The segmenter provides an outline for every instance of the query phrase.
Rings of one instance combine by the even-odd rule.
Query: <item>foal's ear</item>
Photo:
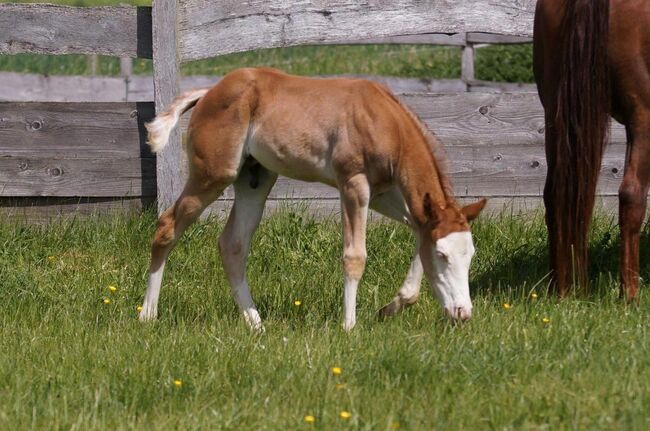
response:
[[[470,204],[462,208],[462,212],[469,222],[475,219],[485,207],[487,200],[486,198],[483,198],[478,201],[472,204]]]
[[[425,193],[425,195],[423,201],[423,207],[424,213],[428,221],[429,220],[433,220],[434,218],[433,204],[429,193]]]

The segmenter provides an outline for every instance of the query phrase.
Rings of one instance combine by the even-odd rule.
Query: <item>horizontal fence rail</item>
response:
[[[0,197],[31,197],[36,196],[59,197],[154,197],[156,192],[155,159],[146,146],[144,123],[153,119],[153,103],[0,103]]]
[[[72,7],[43,4],[0,4],[0,54],[32,53],[45,54],[98,54],[129,57],[152,58],[152,53],[151,32],[152,34],[151,7]]]
[[[0,101],[13,101],[26,102],[30,101],[75,102],[92,101],[105,102],[136,102],[153,100],[154,92],[153,78],[148,75],[137,75],[125,77],[81,76],[50,76],[9,72],[0,72]],[[536,86],[532,84],[504,83],[473,80],[466,82],[460,79],[441,79],[387,77],[349,74],[335,76],[368,79],[387,86],[397,93],[413,93],[418,92],[439,93],[482,92],[536,92]],[[183,76],[180,81],[180,90],[184,91],[189,89],[210,87],[218,83],[221,76]]]
[[[404,0],[373,2],[289,2],[282,0],[255,0],[244,3],[238,2],[214,2],[210,0],[179,0],[179,48],[181,60],[187,61],[256,49],[309,44],[342,43],[374,38],[431,33],[447,33],[484,32],[516,36],[531,36],[536,0],[504,0],[497,2],[489,0],[458,1],[446,0],[423,2],[415,0]]]

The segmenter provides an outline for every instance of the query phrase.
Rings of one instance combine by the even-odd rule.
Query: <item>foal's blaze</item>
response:
[[[188,153],[190,175],[184,190],[174,205],[162,214],[154,237],[148,287],[140,317],[143,322],[155,318],[164,265],[169,253],[183,232],[231,183],[235,187],[235,201],[219,243],[221,258],[234,297],[248,324],[255,329],[263,329],[261,319],[252,299],[246,275],[246,263],[252,236],[260,221],[266,199],[279,174],[301,180],[322,182],[340,190],[343,232],[344,312],[343,329],[350,330],[355,324],[356,291],[366,263],[365,235],[368,209],[372,208],[388,217],[407,223],[414,231],[418,243],[405,281],[393,300],[379,311],[383,315],[392,315],[417,301],[422,277],[426,272],[433,292],[453,320],[468,320],[472,309],[468,281],[469,267],[474,251],[469,223],[484,208],[485,200],[462,208],[454,201],[449,184],[434,155],[440,146],[417,117],[385,88],[369,81],[346,79],[312,79],[292,76],[270,69],[241,69],[231,73],[212,89],[188,92],[178,98],[148,126],[151,149],[162,150],[181,114],[195,106],[188,129]]]

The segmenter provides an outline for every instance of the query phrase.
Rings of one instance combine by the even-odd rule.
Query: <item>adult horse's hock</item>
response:
[[[213,89],[188,92],[175,100],[170,107],[147,126],[152,150],[157,152],[166,145],[170,132],[184,112],[195,106],[189,123],[187,149],[190,166],[188,182],[176,203],[162,214],[153,241],[149,280],[140,320],[145,321],[156,318],[161,281],[167,256],[182,233],[230,184],[234,184],[235,201],[219,243],[221,257],[233,295],[248,324],[254,329],[262,329],[262,323],[251,296],[246,275],[246,262],[252,235],[260,221],[267,196],[279,174],[296,179],[323,182],[340,190],[344,248],[344,329],[349,330],[355,325],[356,292],[366,261],[366,222],[369,207],[391,218],[408,223],[415,232],[418,244],[405,282],[393,300],[380,311],[384,315],[392,315],[417,300],[423,272],[427,274],[433,292],[453,320],[468,320],[472,311],[468,280],[469,268],[474,250],[469,224],[485,206],[485,199],[461,209],[453,198],[449,184],[434,155],[439,145],[417,117],[384,87],[368,81],[345,79],[312,79],[292,76],[270,69],[241,69],[229,74]]]
[[[538,0],[534,28],[534,69],[540,97],[545,110],[546,136],[546,151],[548,171],[544,194],[554,286],[562,297],[574,283],[586,287],[588,253],[587,236],[591,220],[599,171],[606,142],[610,114],[625,126],[628,138],[624,178],[619,191],[619,221],[621,233],[620,263],[621,295],[631,301],[636,300],[639,283],[639,250],[640,230],[645,217],[650,176],[650,1],[644,0]]]

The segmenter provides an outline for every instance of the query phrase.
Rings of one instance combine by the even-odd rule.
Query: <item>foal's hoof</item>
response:
[[[157,312],[154,310],[146,309],[146,308],[141,311],[140,312],[138,318],[141,323],[151,322],[156,320],[157,318]]]
[[[380,318],[382,318],[391,317],[395,315],[403,308],[400,302],[395,300],[393,300],[380,309],[378,313]]]

